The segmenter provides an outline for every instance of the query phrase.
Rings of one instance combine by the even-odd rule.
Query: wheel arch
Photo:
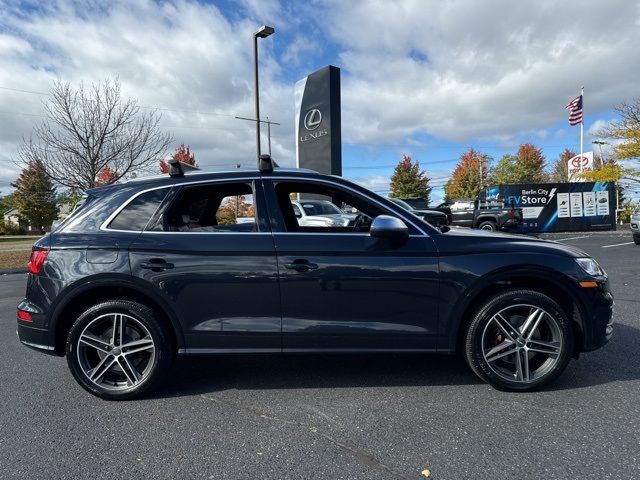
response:
[[[92,305],[108,299],[116,298],[137,301],[146,305],[154,310],[165,325],[177,350],[184,347],[184,338],[179,315],[167,301],[145,286],[133,281],[131,277],[115,276],[89,277],[80,284],[73,285],[59,296],[60,300],[52,311],[50,321],[56,355],[64,356],[66,337],[73,323],[80,313]]]
[[[510,268],[492,272],[480,278],[468,289],[463,301],[459,303],[457,307],[452,314],[454,329],[453,335],[449,336],[451,342],[447,347],[453,351],[459,351],[463,341],[466,330],[472,316],[486,300],[496,294],[506,290],[525,289],[533,290],[546,295],[560,305],[564,312],[571,321],[574,335],[574,357],[579,353],[584,337],[583,318],[585,318],[585,307],[575,290],[577,286],[573,287],[570,279],[560,272],[542,267],[522,266],[514,269]]]

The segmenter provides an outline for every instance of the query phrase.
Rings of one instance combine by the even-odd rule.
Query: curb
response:
[[[15,268],[11,269],[0,269],[0,275],[15,274],[25,273],[25,275],[28,271],[27,268]]]

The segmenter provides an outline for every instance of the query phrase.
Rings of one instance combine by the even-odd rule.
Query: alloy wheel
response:
[[[126,390],[136,387],[146,380],[153,368],[156,351],[155,343],[148,329],[138,320],[130,315],[119,313],[110,313],[98,316],[86,326],[78,338],[76,348],[78,361],[83,373],[90,382],[106,390]]]
[[[492,316],[485,326],[482,336],[482,351],[484,359],[492,371],[502,379],[523,384],[531,383],[540,379],[552,371],[557,364],[564,347],[561,328],[556,319],[543,309],[534,305],[520,304],[506,307]]]

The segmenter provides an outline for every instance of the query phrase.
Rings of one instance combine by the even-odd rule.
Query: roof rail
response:
[[[185,171],[199,170],[199,168],[193,165],[182,162],[173,158],[168,160],[168,163],[170,167],[169,174],[172,177],[184,177]]]

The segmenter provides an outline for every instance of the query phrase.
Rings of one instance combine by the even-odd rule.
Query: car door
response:
[[[272,237],[266,217],[260,179],[248,178],[241,180],[198,183],[179,187],[160,209],[148,227],[129,248],[132,274],[155,288],[173,305],[182,325],[188,353],[214,353],[218,351],[281,351],[281,320],[276,258]]]
[[[265,181],[265,191],[273,224],[281,288],[283,351],[322,350],[433,350],[437,347],[438,299],[438,260],[433,240],[416,225],[422,223],[414,217],[408,224],[411,234],[402,245],[392,245],[389,241],[371,237],[365,228],[347,226],[347,222],[326,228],[298,226],[289,200],[294,189],[296,194],[314,196],[323,195],[335,203],[341,199],[348,205],[370,216],[383,213],[403,218],[402,209],[384,200],[369,200],[357,187],[325,180],[294,180],[280,177]]]
[[[452,224],[456,226],[469,227],[473,227],[474,215],[474,206],[473,202],[469,201],[457,201],[451,206]]]

